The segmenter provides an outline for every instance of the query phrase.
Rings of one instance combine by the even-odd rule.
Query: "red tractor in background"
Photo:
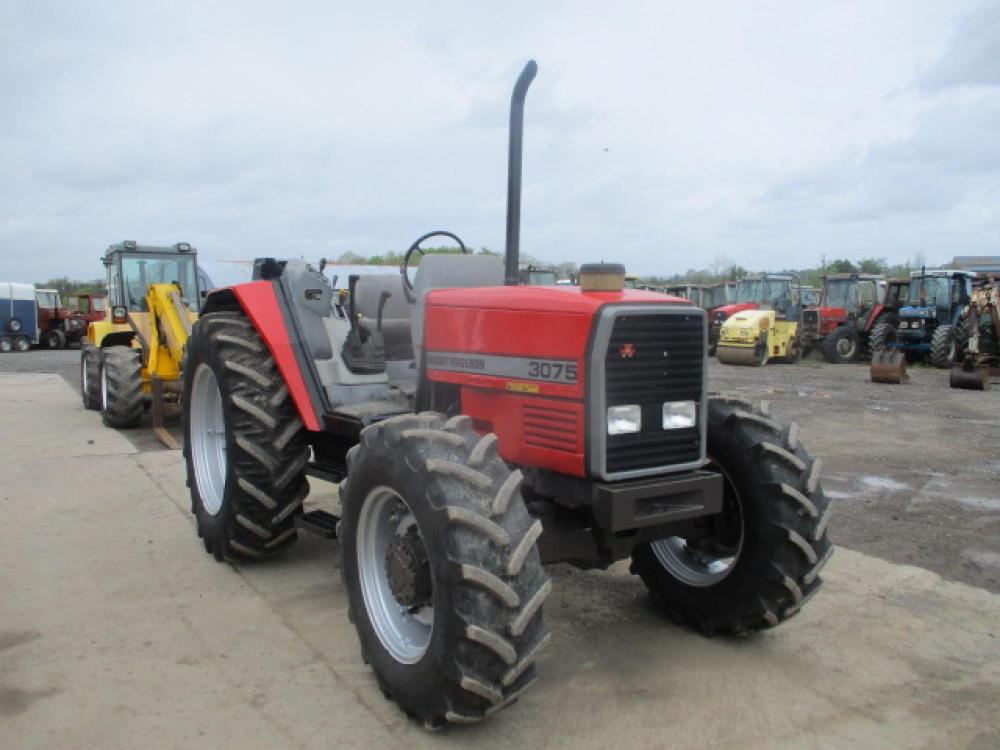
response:
[[[55,289],[36,289],[36,296],[38,311],[39,341],[50,349],[61,349],[69,344],[80,341],[85,334],[89,323],[96,320],[103,320],[105,315],[103,296],[86,293],[75,293],[68,297],[67,305],[63,306],[60,292]]]
[[[830,363],[852,363],[869,347],[869,337],[877,324],[894,324],[897,319],[897,306],[883,301],[888,290],[884,276],[875,274],[843,273],[823,275],[821,298],[818,306],[810,307],[803,311],[800,333],[804,353],[817,347]]]
[[[427,727],[478,721],[509,705],[534,681],[538,657],[551,639],[541,612],[553,585],[542,565],[556,561],[596,569],[626,558],[669,616],[704,632],[742,634],[775,626],[798,612],[820,587],[819,573],[834,549],[827,535],[830,507],[819,484],[820,462],[804,451],[796,425],[781,425],[761,406],[707,392],[706,313],[689,301],[626,287],[625,268],[615,264],[583,265],[578,286],[519,286],[519,244],[523,102],[537,68],[532,60],[520,74],[511,100],[506,257],[470,254],[458,236],[441,230],[422,235],[406,251],[399,276],[352,275],[348,295],[335,294],[323,271],[300,260],[259,260],[253,281],[208,293],[187,345],[183,379],[185,458],[196,528],[206,550],[218,560],[260,560],[285,549],[302,529],[338,539],[343,550],[342,578],[363,655],[385,695]],[[339,483],[340,515],[301,509],[309,489],[307,477]],[[461,254],[423,254],[420,244],[433,236],[456,242]]]

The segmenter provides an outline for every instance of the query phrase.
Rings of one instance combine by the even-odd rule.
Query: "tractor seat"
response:
[[[390,361],[413,360],[414,356],[411,334],[410,307],[404,294],[401,275],[369,274],[360,276],[354,287],[354,307],[360,327],[368,333],[374,333],[378,326],[378,309],[383,293],[389,293],[383,312],[381,329],[385,343],[385,359]]]

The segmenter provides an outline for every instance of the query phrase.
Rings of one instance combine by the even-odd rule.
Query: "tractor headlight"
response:
[[[112,322],[118,324],[127,322],[127,309],[123,306],[115,306],[112,310]]]
[[[607,433],[610,435],[626,434],[639,432],[641,428],[641,409],[639,405],[622,405],[609,407],[607,411]]]
[[[662,428],[665,430],[691,428],[695,426],[697,421],[697,409],[694,401],[681,401],[677,402],[664,402],[662,408]]]

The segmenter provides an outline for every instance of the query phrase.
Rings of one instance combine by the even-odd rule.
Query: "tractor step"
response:
[[[334,539],[338,536],[336,528],[340,519],[336,516],[321,510],[304,513],[295,517],[295,523],[296,527],[310,533],[329,539]]]

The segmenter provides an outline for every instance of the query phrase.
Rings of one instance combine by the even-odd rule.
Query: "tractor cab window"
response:
[[[909,291],[908,301],[909,305],[940,307],[945,308],[949,306],[950,295],[949,290],[949,279],[941,277],[927,277],[912,280]]]
[[[967,302],[970,296],[970,281],[966,278],[959,277],[955,279],[952,285],[952,291],[951,300],[952,304],[962,304]]]
[[[835,308],[854,309],[857,296],[858,285],[856,279],[835,279],[827,281],[825,306]]]
[[[766,285],[765,293],[766,293],[765,299],[772,302],[776,302],[780,300],[792,300],[791,283],[789,279],[768,279]]]
[[[707,308],[712,308],[720,306],[726,303],[726,292],[725,287],[713,287],[704,291],[703,298],[703,306]]]
[[[37,302],[39,307],[47,309],[55,309],[60,307],[59,292],[51,291],[39,291],[37,294]]]
[[[196,263],[194,255],[158,255],[151,253],[144,253],[140,255],[122,255],[121,262],[122,288],[119,293],[123,304],[132,312],[148,312],[148,304],[146,300],[148,285],[177,283],[182,291],[182,296],[193,310],[198,310],[200,301],[198,292]]]
[[[97,297],[92,297],[90,300],[91,309],[95,312],[102,312],[105,310],[105,306],[103,298]],[[86,311],[86,306],[84,306],[84,311]]]
[[[877,301],[878,291],[874,280],[860,280],[858,283],[858,299],[861,307],[866,309],[874,306]]]
[[[736,301],[738,303],[758,302],[763,300],[765,296],[765,282],[762,280],[745,280],[740,282],[737,288]]]

